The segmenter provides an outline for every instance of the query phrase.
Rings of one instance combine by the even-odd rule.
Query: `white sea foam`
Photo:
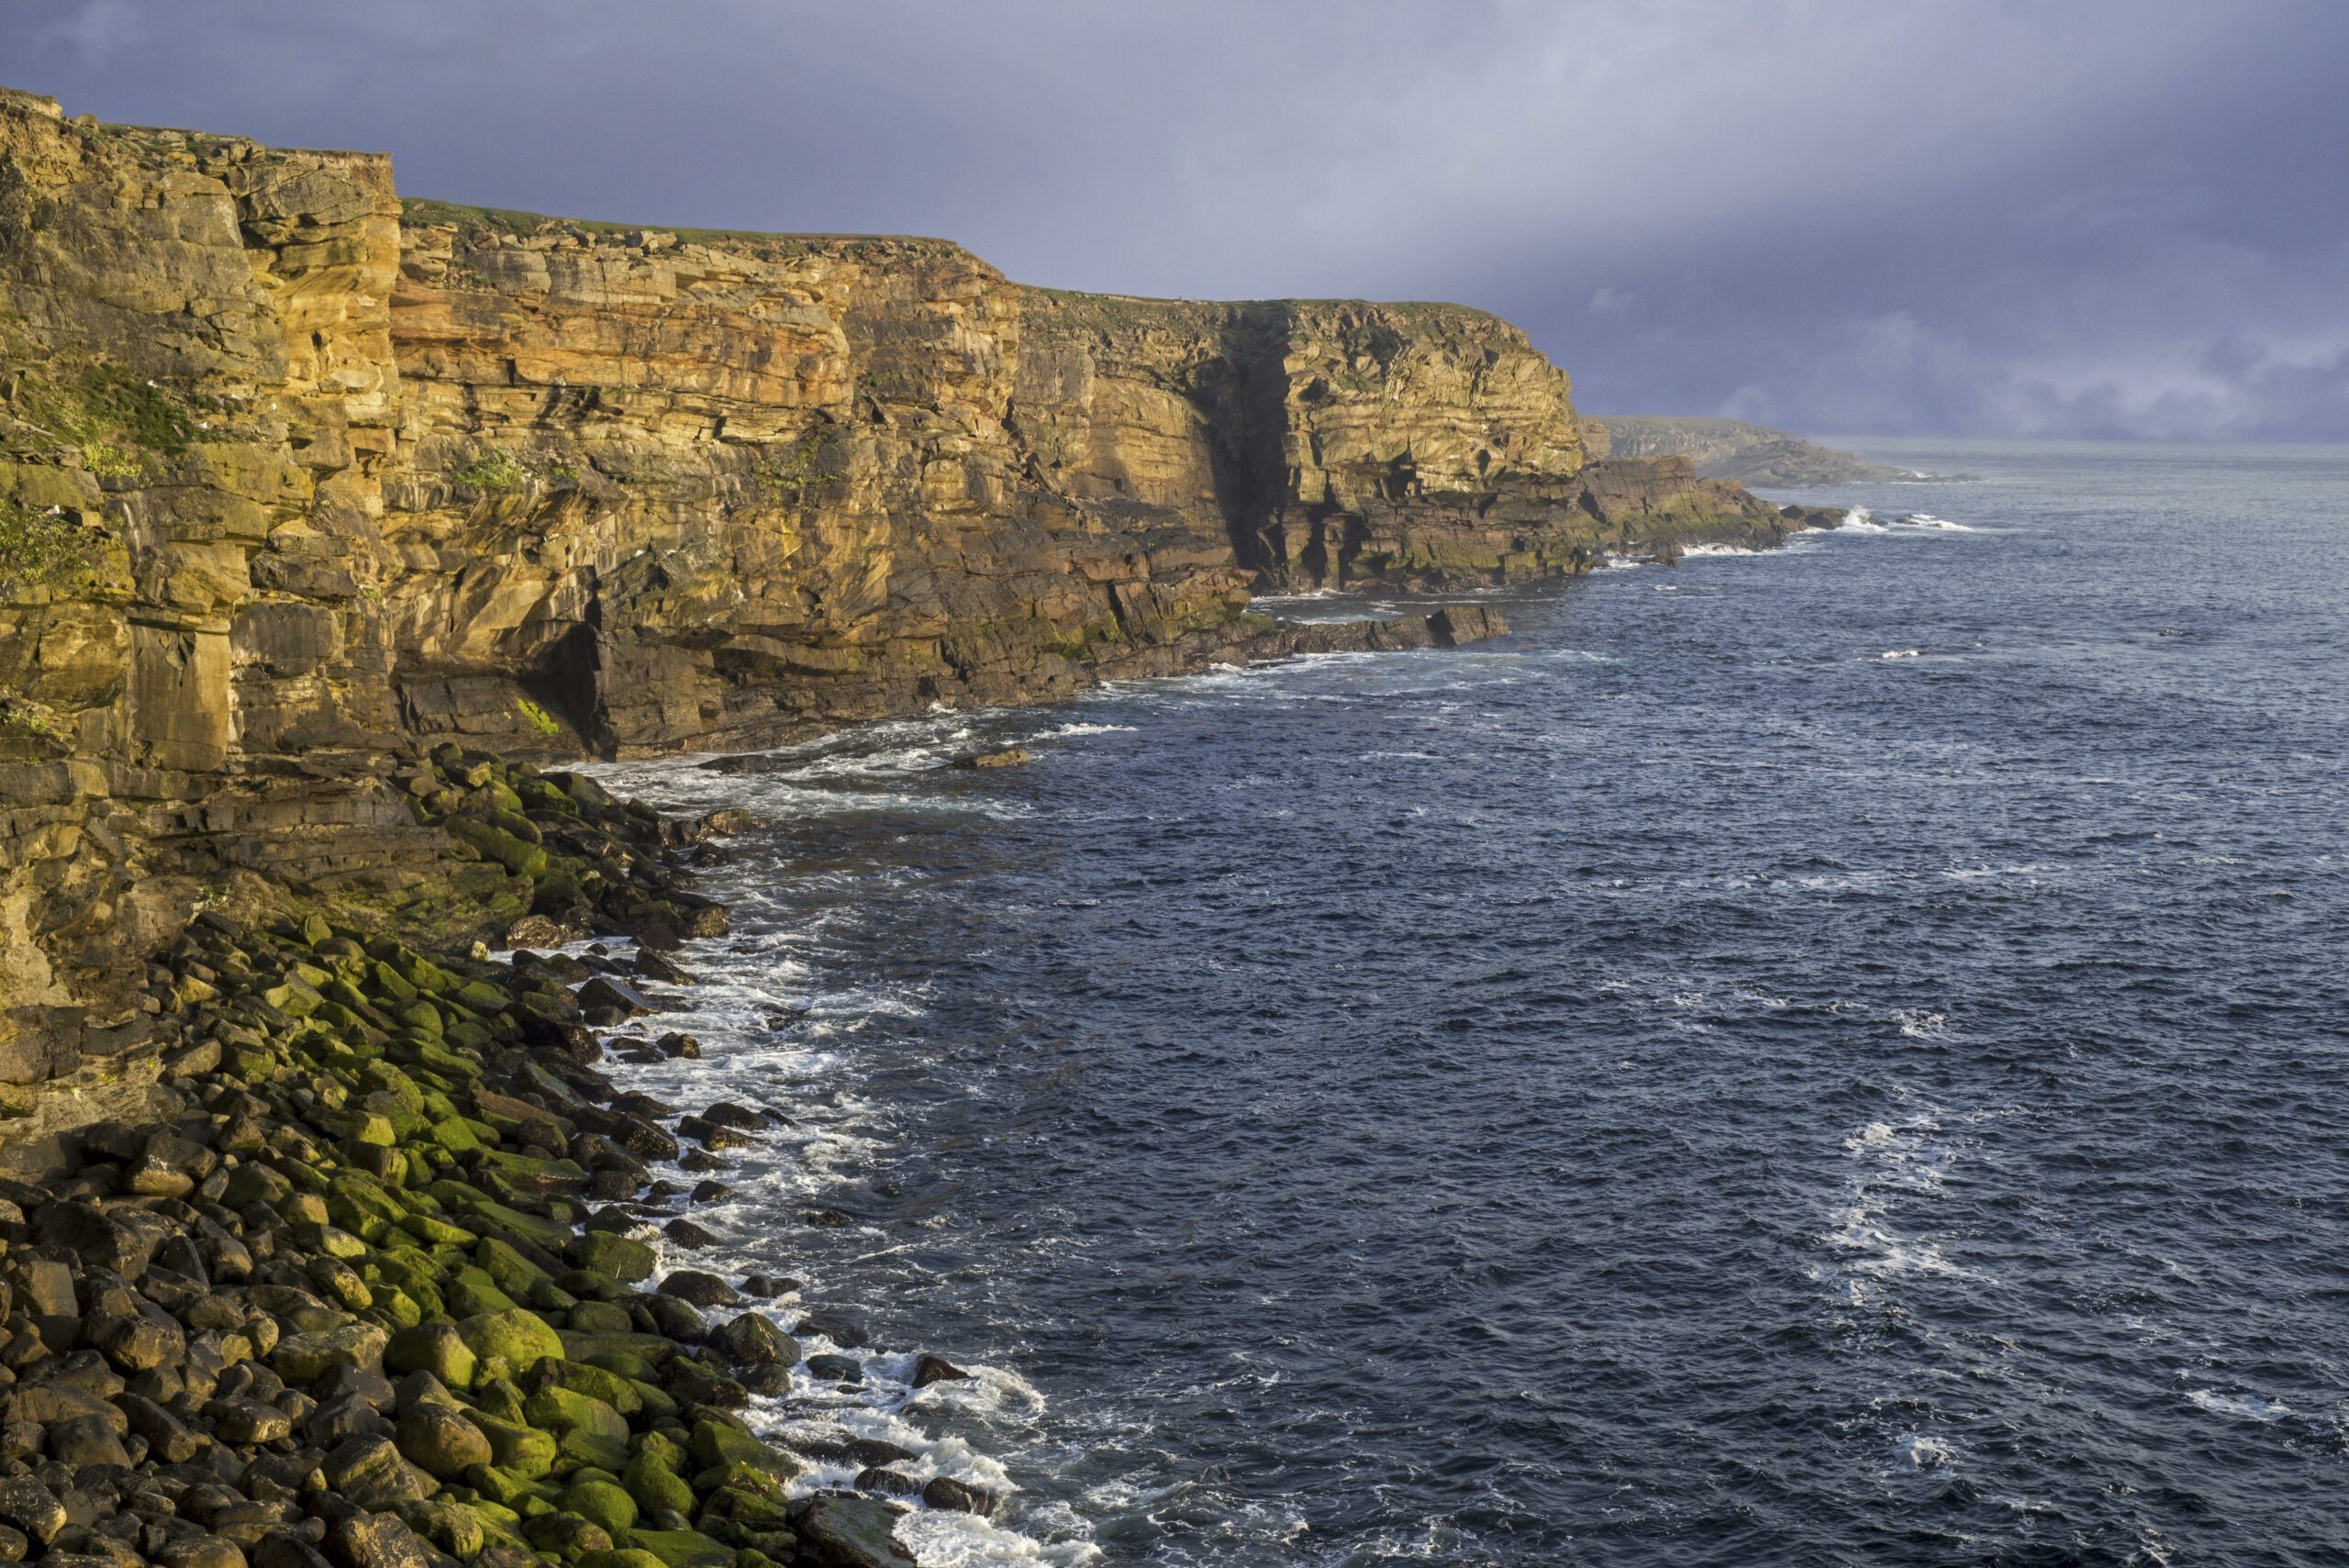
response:
[[[912,1552],[919,1568],[974,1568],[985,1564],[1048,1564],[1054,1568],[1077,1568],[1104,1560],[1104,1552],[1089,1540],[1076,1540],[1047,1544],[967,1513],[922,1509],[897,1522],[892,1533]]]
[[[1827,1215],[1828,1229],[1820,1239],[1832,1260],[1810,1271],[1813,1278],[1823,1284],[1840,1284],[1854,1304],[1869,1303],[1882,1284],[1904,1276],[1965,1277],[1965,1271],[1949,1261],[1934,1242],[1905,1232],[1896,1224],[1896,1212],[1914,1198],[1938,1196],[1956,1151],[1943,1138],[1935,1114],[1928,1111],[1899,1121],[1875,1120],[1865,1124],[1846,1137],[1843,1147],[1858,1169],[1841,1203]]]
[[[1892,661],[1919,658],[1922,651],[1917,649],[1886,651],[1880,656],[1883,661]]]
[[[734,1151],[729,1198],[695,1207],[692,1218],[718,1238],[716,1245],[689,1252],[647,1224],[632,1233],[655,1250],[662,1272],[685,1266],[735,1275],[774,1268],[776,1221],[823,1202],[843,1176],[870,1166],[892,1107],[865,1100],[841,1081],[844,1042],[877,1019],[919,1020],[929,1005],[918,985],[836,985],[819,954],[835,941],[832,913],[727,941],[694,941],[678,958],[702,983],[680,993],[648,987],[689,1007],[645,1020],[644,1036],[682,1028],[702,1041],[701,1059],[608,1064],[619,1084],[692,1108],[719,1098],[782,1106],[796,1122],[758,1135],[753,1147]],[[793,1370],[789,1402],[758,1398],[749,1413],[759,1430],[819,1436],[819,1429],[892,1442],[916,1455],[893,1466],[919,1483],[943,1476],[1003,1496],[1021,1490],[1002,1463],[963,1433],[1015,1433],[1033,1426],[1045,1408],[1041,1393],[1011,1370],[964,1358],[971,1378],[911,1387],[917,1356],[908,1351],[840,1347],[819,1331],[801,1335],[803,1359]],[[1014,1529],[910,1500],[896,1532],[926,1568],[989,1564],[1083,1568],[1102,1556],[1080,1518],[1051,1518],[1045,1530]],[[788,1486],[793,1495],[852,1485],[857,1465],[816,1461]],[[845,1386],[812,1376],[805,1356],[844,1353],[861,1366],[863,1384]],[[809,1113],[804,1089],[820,1081],[830,1093],[821,1112]],[[674,1165],[656,1166],[655,1175],[685,1186],[697,1179]],[[601,944],[624,965],[633,945],[618,939]],[[875,1251],[891,1242],[880,1229],[863,1226]],[[740,900],[737,917],[755,917],[756,899]],[[758,781],[726,779],[734,789]]]
[[[1901,1435],[1894,1443],[1896,1452],[1906,1458],[1914,1468],[1922,1469],[1939,1467],[1951,1463],[1954,1457],[1954,1448],[1943,1440],[1910,1432]]]
[[[2271,1402],[2251,1395],[2222,1395],[2212,1389],[2198,1389],[2188,1392],[2188,1402],[2207,1411],[2230,1418],[2266,1422],[2294,1414],[2289,1407],[2279,1402]]]

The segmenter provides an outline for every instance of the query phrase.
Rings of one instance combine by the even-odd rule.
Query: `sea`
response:
[[[1114,685],[1052,706],[926,714],[785,750],[763,774],[711,773],[698,757],[599,769],[607,786],[672,811],[744,807],[763,819],[705,879],[734,929],[677,955],[700,984],[662,991],[702,1055],[614,1074],[686,1110],[723,1098],[783,1113],[692,1213],[721,1243],[667,1263],[803,1281],[769,1309],[827,1362],[751,1418],[823,1450],[844,1434],[897,1443],[911,1479],[954,1476],[998,1498],[994,1518],[912,1506],[896,1532],[923,1564],[2331,1564],[2349,1557],[2349,449],[1891,443],[1865,456],[1972,481],[1769,493],[1867,513],[1767,553],[1712,552],[1486,593],[1513,633],[1464,649],[1324,656]],[[1429,606],[1332,595],[1264,602],[1273,613],[1331,620]],[[1026,765],[970,772],[954,756],[1010,744]],[[857,1463],[824,1461],[799,1487],[851,1486]],[[924,1351],[974,1375],[910,1387]]]

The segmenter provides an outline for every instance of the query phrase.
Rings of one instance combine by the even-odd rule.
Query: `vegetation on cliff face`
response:
[[[0,499],[0,596],[14,596],[30,590],[57,587],[101,564],[108,537],[103,529],[83,526],[78,514],[36,510],[13,498]]]

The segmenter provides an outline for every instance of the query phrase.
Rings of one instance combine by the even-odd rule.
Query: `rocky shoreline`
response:
[[[691,860],[718,855],[732,813],[689,822],[609,799],[591,779],[444,746],[400,775],[417,816],[499,871],[560,891],[513,925],[517,951],[421,952],[396,939],[312,915],[251,925],[217,910],[200,914],[149,973],[144,995],[165,1050],[150,1119],[101,1121],[53,1140],[50,1168],[0,1182],[8,1339],[0,1348],[0,1557],[81,1568],[742,1568],[912,1562],[890,1530],[904,1504],[987,1514],[997,1499],[942,1476],[923,1484],[888,1466],[911,1453],[846,1436],[799,1453],[756,1430],[753,1398],[780,1399],[802,1378],[848,1375],[794,1339],[796,1282],[756,1275],[735,1282],[663,1260],[715,1242],[688,1210],[723,1194],[724,1156],[784,1119],[775,1107],[719,1103],[689,1113],[621,1088],[597,1066],[608,1043],[629,1055],[697,1055],[690,1036],[636,1026],[657,1009],[645,989],[691,979],[662,951],[725,932],[724,910],[689,891]],[[518,947],[596,931],[636,938],[631,964]],[[791,1496],[790,1483],[818,1461],[861,1463],[854,1488]],[[969,1374],[924,1354],[913,1386]]]

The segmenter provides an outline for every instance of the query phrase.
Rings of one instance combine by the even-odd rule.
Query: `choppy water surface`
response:
[[[918,1470],[1016,1486],[1008,1531],[931,1513],[904,1526],[925,1560],[1207,1563],[2312,1563],[2349,1562],[2349,1161],[2344,1161],[2343,524],[2349,451],[1898,448],[1873,454],[1986,482],[1805,495],[1945,521],[1811,538],[1780,553],[1617,571],[1500,595],[1517,635],[1475,650],[1328,658],[1120,688],[1056,708],[941,716],[802,748],[787,774],[730,779],[674,763],[617,770],[627,787],[666,806],[745,805],[780,817],[711,885],[736,907],[736,940],[697,945],[705,1062],[628,1072],[698,1106],[723,1093],[785,1106],[799,1125],[743,1162],[735,1200],[702,1216],[737,1248],[725,1262],[807,1278],[806,1305],[853,1307],[880,1351],[865,1396],[808,1384],[794,1416],[924,1440]],[[989,1369],[886,1410],[915,1349]],[[1037,754],[1025,770],[974,774],[940,766],[955,751],[1017,740]]]

